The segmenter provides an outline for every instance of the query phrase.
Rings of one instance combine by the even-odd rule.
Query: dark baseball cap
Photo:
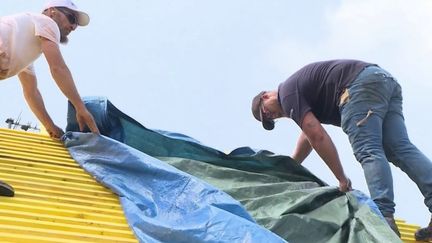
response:
[[[262,105],[262,101],[263,101],[262,97],[266,92],[267,91],[263,91],[261,92],[253,98],[252,103],[252,112],[255,118],[262,123],[263,127],[267,130],[271,130],[274,129],[274,121],[271,119],[266,118],[264,112],[263,114]]]

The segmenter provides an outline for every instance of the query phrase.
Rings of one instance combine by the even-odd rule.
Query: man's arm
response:
[[[77,90],[70,71],[65,63],[60,51],[58,44],[55,43],[45,38],[41,37],[41,47],[44,54],[49,65],[52,76],[56,83],[59,88],[72,104],[75,108],[77,121],[79,125],[81,131],[83,131],[86,125],[93,133],[99,133],[97,126],[92,116],[88,111],[80,97]]]
[[[302,132],[299,137],[297,142],[296,147],[293,153],[292,158],[299,163],[302,163],[307,156],[309,155],[312,150],[312,147],[309,142],[304,132]]]
[[[38,119],[43,125],[49,134],[53,138],[60,138],[64,132],[58,127],[54,124],[51,118],[46,110],[42,97],[38,89],[37,84],[37,80],[35,76],[31,74],[24,72],[19,72],[18,76],[22,86],[23,92],[25,98],[27,103],[32,111]]]
[[[341,191],[346,191],[351,190],[351,183],[349,179],[345,174],[338,155],[336,148],[333,143],[331,139],[321,124],[312,112],[308,112],[305,116],[302,123],[302,130],[308,139],[310,144],[319,155],[324,161],[333,173],[339,182],[339,187]]]

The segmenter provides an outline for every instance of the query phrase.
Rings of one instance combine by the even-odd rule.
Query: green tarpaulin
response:
[[[169,164],[187,173],[199,178],[224,191],[243,204],[247,210],[259,224],[270,230],[290,242],[339,242],[343,243],[386,242],[401,242],[380,216],[371,200],[358,191],[347,193],[342,193],[335,187],[329,186],[303,167],[287,156],[277,155],[265,150],[256,151],[247,147],[239,148],[227,154],[206,146],[185,135],[162,131],[148,129],[117,109],[107,99],[90,97],[84,102],[95,117],[102,133]],[[76,122],[71,121],[74,117],[73,109],[69,109],[67,130],[77,130]]]

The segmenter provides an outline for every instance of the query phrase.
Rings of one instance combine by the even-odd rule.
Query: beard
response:
[[[60,43],[65,44],[67,44],[69,40],[67,36],[62,34],[60,38]]]
[[[69,40],[68,37],[68,35],[71,33],[65,30],[60,30],[60,43],[65,44],[67,44]]]

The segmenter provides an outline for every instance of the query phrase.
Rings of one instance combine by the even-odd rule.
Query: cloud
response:
[[[409,82],[408,89],[416,85],[428,89],[432,89],[430,66],[432,59],[432,32],[430,28],[432,21],[432,1],[424,0],[409,1],[399,0],[383,0],[379,1],[366,0],[362,1],[344,1],[333,13],[326,16],[330,33],[326,41],[329,50],[335,51],[339,47],[347,53],[360,57],[364,56],[378,63],[387,68],[399,78],[401,83]]]
[[[432,33],[429,28],[432,23],[432,2],[427,0],[408,1],[400,0],[385,0],[379,1],[366,0],[362,1],[343,1],[341,6],[332,13],[328,13],[326,17],[328,22],[330,35],[326,42],[335,46],[356,46],[364,51],[381,49],[387,50],[397,51],[409,54],[413,53],[419,55],[432,52]]]
[[[316,30],[309,30],[320,32],[319,37],[312,40],[305,40],[297,33],[287,33],[285,37],[276,42],[269,50],[269,57],[278,68],[286,72],[287,68],[305,61],[305,65],[308,61],[336,58],[356,58],[378,63],[392,70],[397,70],[397,74],[407,78],[414,72],[424,79],[432,78],[429,67],[432,60],[432,32],[429,28],[432,24],[432,1],[426,0],[407,1],[403,0],[383,0],[379,1],[369,0],[358,1],[350,0],[341,2],[340,6],[333,6],[323,11],[323,16],[315,16]],[[427,84],[422,81],[418,81],[432,88],[432,82]],[[403,69],[410,70],[410,73],[403,74]]]

